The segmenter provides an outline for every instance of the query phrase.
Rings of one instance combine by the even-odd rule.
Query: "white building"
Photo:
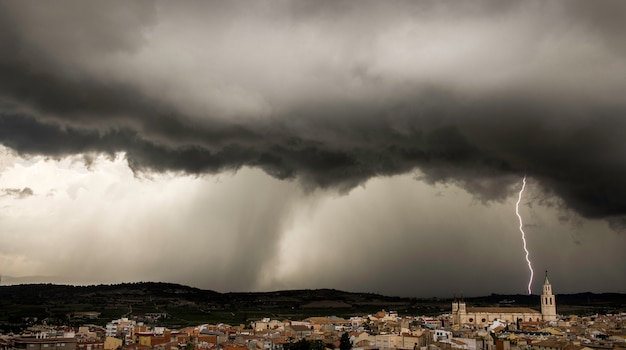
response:
[[[114,320],[106,324],[106,336],[111,337],[119,337],[123,335],[128,339],[132,339],[134,333],[134,329],[137,325],[136,321],[125,318],[119,318],[121,319]]]

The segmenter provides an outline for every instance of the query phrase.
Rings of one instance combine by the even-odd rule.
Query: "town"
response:
[[[498,307],[468,307],[462,297],[454,300],[449,311],[437,316],[423,316],[401,315],[397,312],[382,310],[373,314],[345,318],[333,316],[307,318],[299,320],[264,318],[240,325],[216,324],[204,324],[176,329],[153,325],[161,318],[167,318],[167,313],[151,313],[136,317],[124,317],[109,321],[105,327],[87,323],[79,327],[39,324],[30,326],[18,334],[0,334],[0,350],[102,350],[131,350],[148,349],[171,350],[310,350],[334,349],[347,350],[399,349],[416,350],[567,350],[626,349],[626,313],[585,316],[561,316],[557,314],[557,302],[546,274],[540,301],[541,311],[530,308],[513,307],[514,300],[503,300]],[[76,313],[86,321],[98,317],[97,313]]]

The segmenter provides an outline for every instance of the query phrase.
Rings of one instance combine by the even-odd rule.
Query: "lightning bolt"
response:
[[[531,295],[532,293],[532,282],[534,273],[531,262],[529,258],[529,252],[527,248],[527,245],[525,237],[525,233],[523,229],[523,223],[521,215],[519,213],[519,205],[521,201],[522,195],[525,189],[526,183],[526,176],[524,176],[523,181],[522,187],[519,193],[518,199],[516,203],[516,214],[519,220],[519,230],[521,233],[523,244],[523,248],[525,252],[525,258],[530,272],[530,276],[528,286],[528,294]]]

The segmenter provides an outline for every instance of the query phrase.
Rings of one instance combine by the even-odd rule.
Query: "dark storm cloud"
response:
[[[253,165],[280,179],[300,179],[305,186],[335,188],[345,192],[373,177],[399,174],[420,170],[427,182],[455,182],[485,200],[502,199],[523,174],[536,178],[546,192],[560,196],[566,205],[585,216],[618,218],[626,214],[626,146],[623,139],[625,103],[616,89],[624,86],[624,49],[619,33],[624,29],[616,14],[625,12],[623,2],[607,1],[588,9],[585,2],[528,2],[505,5],[491,1],[476,1],[457,6],[444,2],[423,1],[414,3],[346,2],[314,3],[300,2],[245,4],[237,3],[194,3],[194,9],[142,2],[126,11],[126,3],[107,3],[86,14],[71,6],[57,8],[52,16],[27,5],[12,4],[0,11],[0,96],[0,142],[24,154],[58,155],[125,152],[130,166],[137,171],[180,171],[188,173],[213,173]],[[212,79],[244,87],[243,92],[229,94],[246,102],[262,100],[270,112],[252,108],[252,117],[225,118],[218,109],[189,112],[187,103],[161,98],[145,75],[109,78],[96,63],[109,57],[118,71],[133,71],[116,61],[150,49],[177,33],[154,29],[166,25],[201,29],[202,41],[189,46],[202,50],[208,61],[201,67],[212,74]],[[181,93],[197,103],[239,105],[208,94],[226,90],[208,77],[207,95],[192,86]],[[400,62],[403,52],[370,51],[393,43],[398,40],[396,47],[417,50],[423,45],[428,51]],[[485,48],[479,40],[498,27],[492,23],[500,23],[510,36],[490,38]],[[465,44],[446,41],[452,38],[472,43],[466,57],[454,55]],[[172,74],[171,81],[183,83],[195,77]],[[407,26],[406,37],[397,39],[393,30]],[[195,55],[176,46],[182,60]],[[474,36],[456,33],[461,27]]]

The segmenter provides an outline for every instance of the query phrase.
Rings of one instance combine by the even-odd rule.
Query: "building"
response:
[[[121,319],[114,320],[106,324],[106,336],[111,337],[116,337],[121,338],[125,337],[128,341],[134,337],[134,329],[137,325],[137,322],[133,320],[129,320],[128,318],[119,318]]]
[[[139,332],[135,333],[136,339],[137,337],[136,344],[143,346],[152,347],[165,344],[170,343],[171,339],[171,331],[162,327],[156,327],[151,331],[143,332]]]
[[[23,337],[25,338],[13,338],[13,350],[48,350],[53,347],[56,350],[77,350],[77,340],[74,338],[29,338]]]
[[[546,270],[546,275],[545,277],[541,299],[541,312],[543,316],[543,321],[557,321],[556,308],[556,302],[555,297],[552,292],[552,288],[550,283],[548,279],[548,275]]]
[[[123,343],[122,339],[107,336],[105,339],[103,347],[104,347],[104,350],[114,350],[122,347]]]
[[[77,338],[77,350],[104,350],[104,341],[99,339],[93,338]]]
[[[511,323],[552,321],[556,321],[556,301],[552,292],[552,288],[548,280],[546,270],[546,277],[544,282],[541,300],[541,312],[530,308],[512,307],[467,307],[463,299],[459,301],[454,300],[452,304],[452,320],[454,325],[469,325],[485,327],[496,320],[503,320]]]
[[[369,336],[370,342],[374,344],[375,348],[382,350],[395,349],[400,349],[411,350],[422,347],[426,346],[426,337],[422,333],[418,336],[399,334],[387,334],[383,335],[377,335]]]

